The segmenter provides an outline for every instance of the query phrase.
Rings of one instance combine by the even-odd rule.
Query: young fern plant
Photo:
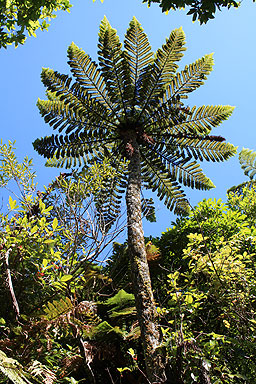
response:
[[[50,69],[42,69],[42,81],[47,89],[48,100],[39,100],[38,105],[41,115],[58,133],[38,139],[33,143],[37,152],[47,158],[49,166],[66,167],[88,167],[95,162],[101,162],[106,158],[115,170],[117,176],[108,183],[108,194],[103,194],[98,202],[106,221],[111,222],[119,215],[122,193],[126,192],[128,235],[128,243],[134,291],[148,378],[152,382],[165,382],[164,359],[159,349],[160,335],[156,322],[156,313],[150,281],[141,220],[141,185],[156,192],[165,205],[176,213],[185,213],[190,209],[181,185],[206,191],[214,186],[210,179],[205,176],[196,160],[225,161],[236,153],[236,148],[219,136],[210,135],[210,131],[231,115],[234,107],[226,106],[206,106],[189,108],[183,104],[189,93],[202,85],[212,69],[213,63],[212,55],[207,55],[177,73],[178,64],[185,50],[185,36],[182,28],[173,30],[165,43],[154,55],[142,27],[134,16],[125,35],[123,48],[116,32],[105,17],[100,26],[98,49],[99,57],[99,66],[82,50],[72,43],[68,50],[69,63],[74,80],[70,76],[61,74]]]

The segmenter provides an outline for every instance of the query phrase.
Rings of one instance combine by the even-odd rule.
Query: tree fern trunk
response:
[[[160,344],[160,334],[157,323],[156,316],[156,308],[154,302],[148,265],[144,241],[144,236],[142,224],[141,209],[141,199],[140,195],[141,181],[140,156],[139,150],[136,138],[133,138],[132,145],[134,151],[129,164],[129,178],[126,195],[127,213],[128,237],[128,245],[132,274],[133,289],[135,293],[137,314],[141,331],[141,336],[144,352],[147,374],[148,378],[151,383],[166,383],[164,358],[158,348]]]

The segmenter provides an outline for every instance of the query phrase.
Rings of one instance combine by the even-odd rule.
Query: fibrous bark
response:
[[[129,178],[126,195],[128,235],[128,245],[132,276],[133,289],[135,294],[137,314],[141,332],[141,336],[144,352],[147,374],[150,383],[162,383],[166,382],[165,369],[165,358],[159,348],[161,336],[159,330],[156,317],[156,307],[154,301],[145,247],[141,213],[141,199],[140,195],[141,181],[140,158],[139,148],[135,137],[132,141],[133,149],[133,154],[130,160],[129,167]]]

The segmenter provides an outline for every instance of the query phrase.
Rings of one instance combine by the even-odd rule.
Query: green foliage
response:
[[[240,163],[245,175],[249,177],[251,181],[253,179],[256,173],[256,154],[254,151],[247,149],[243,148],[241,152],[239,154],[239,159]]]
[[[165,303],[163,308],[159,305],[159,313],[163,318],[163,330],[171,367],[171,375],[186,383],[191,382],[191,376],[195,382],[204,382],[201,375],[208,375],[211,381],[227,383],[253,382],[255,375],[255,329],[254,325],[256,313],[255,300],[255,258],[256,242],[255,219],[248,208],[247,212],[245,208],[249,198],[255,201],[255,190],[248,188],[239,199],[236,195],[230,194],[228,205],[216,200],[205,200],[195,207],[189,217],[177,220],[174,226],[162,235],[161,240],[153,239],[160,249],[166,270],[166,274],[162,273],[152,277],[159,302]]]
[[[170,10],[184,9],[186,7],[190,7],[186,15],[192,15],[192,21],[199,20],[200,24],[207,23],[209,20],[214,18],[216,10],[221,10],[222,7],[227,7],[229,10],[232,6],[236,8],[240,6],[240,2],[233,0],[174,0],[143,0],[143,3],[148,3],[148,7],[153,3],[158,3],[161,8],[162,8],[162,12],[167,12]]]
[[[71,5],[69,0],[29,0],[25,1],[21,0],[8,0],[0,2],[0,48],[7,48],[7,46],[13,44],[17,47],[18,45],[24,43],[26,39],[26,34],[36,36],[36,29],[47,30],[49,26],[48,20],[49,20],[57,16],[53,13],[59,10],[65,10],[69,12]]]
[[[218,106],[186,107],[181,100],[187,98],[189,93],[201,86],[212,70],[213,62],[212,55],[208,55],[185,67],[183,71],[177,74],[178,64],[185,50],[185,35],[181,28],[174,30],[163,45],[154,56],[146,35],[138,21],[133,18],[126,33],[124,41],[124,50],[116,32],[105,17],[100,26],[98,49],[99,59],[99,66],[82,50],[72,43],[68,49],[69,64],[75,81],[70,77],[49,69],[43,69],[41,79],[47,90],[48,100],[38,100],[38,107],[43,118],[59,133],[39,139],[34,142],[34,148],[42,155],[48,159],[47,165],[71,167],[75,166],[88,168],[91,163],[107,160],[117,176],[111,179],[101,202],[106,221],[113,222],[120,212],[121,197],[127,186],[128,181],[127,166],[134,152],[131,136],[135,134],[140,151],[141,175],[144,187],[156,191],[159,198],[171,209],[178,213],[186,213],[189,209],[188,203],[180,184],[207,191],[215,185],[205,176],[196,160],[223,161],[228,159],[237,152],[233,145],[225,143],[225,139],[220,136],[209,135],[210,131],[231,115],[234,107],[226,106]],[[150,213],[149,219],[155,219]]]

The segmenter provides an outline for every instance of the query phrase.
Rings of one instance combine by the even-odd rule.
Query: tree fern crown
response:
[[[213,54],[207,55],[184,68],[181,72],[177,72],[179,62],[185,50],[185,36],[182,28],[173,30],[165,43],[154,55],[145,32],[135,17],[131,21],[122,46],[116,32],[105,17],[100,25],[98,49],[98,64],[72,42],[68,50],[68,60],[73,78],[49,69],[43,69],[41,79],[47,90],[47,100],[38,100],[38,105],[41,115],[59,133],[36,140],[34,146],[38,153],[48,158],[48,166],[71,167],[79,166],[88,167],[93,162],[108,158],[117,175],[108,187],[110,192],[104,204],[115,206],[115,212],[119,210],[121,195],[127,184],[127,165],[134,152],[133,144],[135,139],[139,145],[142,177],[143,184],[157,193],[169,208],[178,212],[187,211],[187,200],[179,184],[203,190],[215,187],[203,173],[196,160],[223,161],[235,154],[236,148],[220,136],[210,135],[210,131],[231,115],[234,107],[226,106],[205,106],[188,108],[183,102],[190,93],[202,85],[213,68]]]

